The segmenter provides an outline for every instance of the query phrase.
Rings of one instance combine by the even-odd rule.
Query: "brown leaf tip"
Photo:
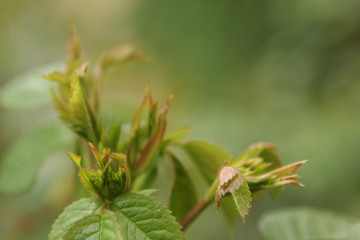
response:
[[[237,168],[228,166],[226,166],[221,169],[219,177],[220,182],[220,186],[222,186],[224,185],[233,178],[237,175],[241,173],[240,172]]]
[[[272,143],[264,142],[260,142],[252,144],[247,148],[250,149],[264,148],[267,149],[276,149],[276,145]]]

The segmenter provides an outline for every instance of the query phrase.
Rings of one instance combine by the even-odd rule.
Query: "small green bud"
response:
[[[104,149],[101,154],[90,142],[90,147],[99,165],[99,169],[96,170],[83,168],[81,164],[81,156],[74,154],[69,154],[70,157],[74,162],[77,166],[79,170],[79,176],[81,181],[83,185],[87,190],[96,194],[103,200],[111,200],[120,195],[126,192],[129,188],[130,176],[128,169],[125,155],[121,153],[111,153],[109,149]]]

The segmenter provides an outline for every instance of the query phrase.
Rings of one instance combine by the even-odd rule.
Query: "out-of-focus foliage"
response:
[[[274,211],[264,216],[260,223],[260,229],[264,237],[269,240],[305,240],[309,239],[330,240],[340,239],[347,240],[351,240],[360,239],[358,234],[359,228],[359,218],[349,216],[345,216],[322,210],[307,208],[302,208],[284,209],[282,210]]]
[[[71,145],[73,141],[73,137],[69,131],[62,126],[56,125],[51,126],[46,126],[35,130],[27,135],[22,137],[15,142],[8,151],[7,155],[3,159],[0,166],[0,191],[6,193],[17,194],[22,193],[29,189],[33,183],[38,170],[46,158],[58,151],[63,150]]]
[[[111,0],[77,1],[16,0],[12,1],[0,1],[0,90],[13,78],[39,66],[64,59],[63,43],[67,40],[69,25],[76,24],[84,40],[84,46],[91,60],[97,58],[104,49],[112,48],[120,42],[133,42],[154,58],[148,64],[130,65],[108,74],[107,78],[123,80],[109,82],[103,87],[110,91],[103,99],[112,113],[103,117],[109,121],[120,116],[125,121],[129,121],[134,109],[142,95],[145,82],[149,81],[156,95],[165,98],[168,92],[173,91],[176,97],[170,119],[174,128],[183,122],[194,127],[190,137],[194,136],[211,139],[235,153],[252,142],[260,140],[275,142],[280,147],[282,158],[291,160],[312,159],[301,172],[306,188],[301,191],[286,190],[281,198],[276,201],[257,202],[257,208],[247,220],[246,226],[236,225],[236,231],[248,239],[260,239],[256,229],[257,216],[265,210],[288,205],[319,205],[360,215],[359,167],[360,115],[360,72],[358,64],[360,59],[360,16],[358,12],[360,2],[356,0],[316,1],[295,1],[277,0],[268,2],[247,0],[237,1],[184,1],[180,2],[163,0],[147,1]],[[11,201],[7,198],[0,200],[0,231],[3,239],[41,239],[46,236],[48,227],[43,223],[52,222],[61,207],[37,201],[44,196],[55,196],[42,190],[37,179],[37,190],[24,196],[21,201]],[[16,136],[23,135],[35,126],[54,121],[56,117],[48,104],[35,109],[12,112],[0,108],[0,147],[2,160],[5,150]],[[199,239],[197,232],[207,232],[206,239],[220,239],[227,235],[219,230],[220,221],[209,220],[214,214],[209,211],[188,233],[189,239]],[[64,159],[53,159],[38,177],[56,182],[56,177],[44,171],[65,163]],[[52,209],[46,216],[39,216],[38,210],[45,205]],[[66,170],[58,173],[67,176]],[[32,86],[30,78],[27,83]]]
[[[49,96],[48,89],[52,85],[38,77],[41,76],[58,68],[61,68],[63,64],[57,63],[53,63],[34,70],[26,74],[17,77],[10,80],[5,86],[1,88],[0,97],[0,104],[3,109],[10,110],[18,110],[33,109],[45,105],[49,103]]]

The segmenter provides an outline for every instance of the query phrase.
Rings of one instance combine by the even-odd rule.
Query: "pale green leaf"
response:
[[[67,240],[102,240],[100,239],[107,240],[118,240],[123,239],[120,237],[119,226],[116,216],[111,212],[106,209],[103,213],[99,214],[94,214],[86,216],[75,222],[62,238],[62,239]]]
[[[246,216],[248,216],[251,206],[252,196],[251,198],[251,193],[249,189],[249,187],[246,181],[244,181],[240,187],[238,189],[231,193],[233,197],[236,207],[240,215],[243,219],[245,221]]]
[[[350,240],[360,240],[360,222],[358,223],[353,226],[352,225],[351,232],[351,236]]]
[[[136,192],[137,194],[141,194],[146,196],[150,196],[158,191],[158,189],[144,189]]]
[[[354,220],[352,217],[344,216],[325,211],[307,208],[295,208],[291,209],[286,209],[277,211],[270,213],[263,217],[260,223],[260,230],[264,237],[269,240],[295,240],[318,239],[349,239],[350,228]]]
[[[190,131],[190,127],[182,127],[178,129],[177,129],[166,136],[164,140],[166,142],[174,142],[178,141],[186,136]]]
[[[101,69],[104,73],[107,69],[116,64],[124,64],[131,61],[138,60],[145,60],[149,57],[134,46],[130,45],[122,45],[124,46],[119,46],[103,55],[100,62]]]
[[[119,219],[119,223],[121,226],[121,235],[127,240],[141,239],[144,240],[179,240],[184,239],[184,235],[180,230],[180,225],[176,222],[174,217],[170,215],[170,212],[159,203],[149,197],[139,194],[129,193],[131,194],[125,194],[120,196],[114,200],[110,207],[115,213]]]
[[[71,89],[71,95],[68,104],[68,115],[69,119],[62,119],[70,125],[73,130],[90,141],[95,142],[93,138],[94,134],[89,115],[90,113],[85,102],[86,101],[83,90],[78,77],[74,71],[72,78]]]
[[[132,185],[132,191],[135,192],[145,189],[148,189],[152,187],[156,179],[158,174],[158,170],[156,166],[155,166],[151,169],[142,173],[136,177]]]
[[[193,182],[189,174],[182,164],[175,156],[171,155],[173,162],[175,175],[174,176],[174,184],[172,188],[170,199],[170,204],[169,208],[172,212],[179,222],[184,219],[187,213],[196,205],[197,201],[197,195],[195,187]]]
[[[0,191],[16,194],[26,191],[33,183],[37,172],[44,160],[53,153],[72,143],[73,135],[66,128],[60,125],[51,125],[49,126],[45,126],[38,128],[18,139],[11,145],[1,162],[0,173]]]
[[[42,80],[41,76],[56,69],[62,68],[64,64],[60,63],[52,63],[40,67],[28,72],[18,76],[16,76],[10,80],[4,85],[1,87],[0,94],[0,106],[8,110],[19,110],[30,109],[44,105],[51,102],[51,97],[49,91],[50,86],[54,86],[51,82]]]
[[[218,171],[219,167],[223,164],[225,160],[229,160],[231,158],[229,154],[224,150],[220,147],[214,144],[204,141],[188,141],[183,146],[184,150],[188,153],[191,159],[195,164],[199,171],[205,179],[209,184],[216,178]]]
[[[270,163],[269,169],[274,169],[279,167],[283,165],[276,151],[276,146],[273,144],[269,143],[259,142],[260,143],[255,143],[251,145],[232,163],[234,166],[242,164],[242,162],[250,158],[259,158],[263,159],[264,162]]]
[[[52,229],[49,235],[49,240],[60,240],[62,236],[66,233],[73,224],[82,218],[89,215],[97,213],[101,207],[101,202],[97,200],[89,198],[85,198],[77,201],[66,207],[56,220],[52,226]]]

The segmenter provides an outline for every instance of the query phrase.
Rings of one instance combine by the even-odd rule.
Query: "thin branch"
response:
[[[185,231],[187,228],[206,208],[207,207],[214,201],[215,195],[216,190],[219,183],[218,177],[210,187],[207,191],[202,199],[190,210],[182,221],[181,220],[182,231]]]
[[[182,231],[185,231],[188,226],[200,215],[203,211],[211,202],[207,202],[203,199],[201,199],[193,208],[186,216],[181,223],[182,229]]]

